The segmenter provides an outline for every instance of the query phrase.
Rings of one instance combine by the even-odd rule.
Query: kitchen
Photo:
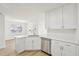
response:
[[[78,37],[79,33],[79,4],[75,3],[39,3],[37,4],[33,3],[35,4],[29,3],[30,4],[24,3],[26,4],[19,3],[21,4],[14,3],[16,4],[2,3],[4,4],[0,4],[0,10],[1,8],[0,13],[1,11],[0,16],[0,23],[1,21],[0,26],[1,27],[0,30],[1,34],[0,35],[1,38],[0,39],[1,43],[0,41],[0,49],[5,49],[6,45],[5,41],[14,40],[15,44],[14,43],[15,47],[15,50],[17,54],[18,54],[28,51],[41,51],[46,54],[48,54],[45,56],[79,56],[79,35]],[[8,55],[10,55],[9,52]],[[40,54],[39,55],[40,57]]]

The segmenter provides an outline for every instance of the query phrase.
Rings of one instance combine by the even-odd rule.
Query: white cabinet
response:
[[[41,39],[38,37],[28,37],[27,39],[26,37],[25,44],[25,50],[40,50],[41,48]]]
[[[25,37],[17,38],[16,36],[15,40],[16,38],[15,44],[16,42],[15,48],[16,46],[16,51],[19,53],[25,50],[25,42],[26,38]]]
[[[51,54],[54,56],[61,56],[62,55],[61,44],[60,42],[56,41],[52,41],[51,48]]]
[[[76,49],[75,51],[76,47],[75,45],[66,43],[64,46],[62,53],[63,56],[75,56],[76,54]]]
[[[77,46],[76,46],[75,50],[76,56],[79,56],[79,45]]]
[[[32,49],[33,47],[33,50],[40,50],[41,48],[41,40],[38,36],[36,39],[35,37],[32,41],[33,45]]]
[[[52,11],[47,12],[46,19],[46,27],[50,28],[51,29],[58,29],[62,28],[62,8],[58,8]]]
[[[77,10],[76,5],[74,4],[67,4],[69,5],[65,5],[63,8],[63,24],[64,28],[69,29],[75,29],[77,24],[76,25],[77,21],[76,23],[77,19],[76,20],[77,16],[77,12],[76,14]]]
[[[52,40],[51,50],[51,54],[54,56],[79,56],[79,46],[74,44],[64,42],[56,41]]]
[[[77,9],[76,4],[68,4],[63,6],[50,11],[46,12],[46,28],[49,29],[75,29],[77,25]]]
[[[26,38],[25,43],[25,50],[32,50],[32,39],[30,38]]]
[[[34,37],[36,36],[30,37],[26,37],[19,36],[15,37],[16,41],[15,40],[16,46],[15,44],[16,50],[18,53],[19,53],[25,50],[41,50],[41,41],[40,37]]]

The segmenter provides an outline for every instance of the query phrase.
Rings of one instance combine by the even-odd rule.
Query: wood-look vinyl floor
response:
[[[22,56],[48,56],[48,55],[41,51],[25,51],[22,53],[17,55]]]
[[[15,50],[15,40],[6,40],[6,48],[0,49],[0,56],[48,56],[48,55],[41,51],[25,51],[21,53],[17,54]]]

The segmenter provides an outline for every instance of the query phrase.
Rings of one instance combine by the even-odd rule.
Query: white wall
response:
[[[5,35],[4,29],[5,27],[4,23],[5,21],[4,16],[1,12],[0,15],[0,48],[4,48],[5,46],[5,37],[4,39]]]
[[[38,29],[38,35],[46,34],[45,24],[45,20],[44,16],[45,18],[44,13],[40,12],[31,12],[33,13],[29,12],[28,13],[26,16],[26,19],[22,17],[18,17],[22,19],[21,20],[29,21],[29,25],[31,23],[37,25]],[[14,36],[10,33],[9,28],[9,27],[11,23],[15,23],[15,22],[16,21],[11,21],[15,19],[16,18],[11,18],[14,16],[10,17],[6,15],[6,17],[5,20],[6,18],[5,25],[5,39],[13,38],[11,37]],[[4,13],[5,14],[9,14],[5,12],[7,10],[3,10],[5,9],[1,6],[0,7],[0,11]],[[16,22],[17,23],[18,23],[20,22]],[[29,32],[28,34],[30,34]],[[17,14],[17,16],[18,16],[18,15]],[[26,23],[26,25],[27,25],[27,24]]]
[[[76,37],[75,38],[77,43],[79,43],[79,29],[77,29],[76,32]]]
[[[28,20],[30,20],[30,22],[36,25],[37,25],[38,29],[37,28],[38,32],[38,35],[42,35],[47,34],[47,30],[45,28],[45,13],[43,12],[39,12],[41,13],[36,13],[29,17]]]
[[[5,17],[4,12],[5,12],[2,7],[1,5],[0,8],[0,49],[5,47],[5,37],[4,39],[5,34],[4,29],[5,25],[4,24],[5,20]],[[1,14],[3,15],[1,18]],[[2,17],[3,17],[4,19],[2,19]]]
[[[47,34],[47,30],[45,28],[45,13],[43,12],[39,12],[41,13],[33,13],[33,14],[28,16],[27,20],[29,20],[32,24],[37,25],[38,29],[36,30],[38,30],[37,34],[40,35],[42,35]]]
[[[79,43],[79,4],[77,4],[77,27],[76,34],[76,38],[74,38],[78,41],[76,42]]]
[[[40,16],[38,26],[38,31],[39,35],[46,35],[47,33],[47,31],[45,27],[45,13],[41,13]]]
[[[14,39],[14,36],[19,35],[32,35],[34,33],[29,33],[31,32],[27,30],[31,27],[33,26],[31,25],[36,25],[37,27],[37,35],[41,35],[46,34],[45,23],[45,14],[43,13],[37,13],[37,16],[35,13],[34,15],[30,17],[30,16],[25,20],[21,20],[13,18],[9,16],[5,16],[5,38],[6,40],[10,39]],[[23,30],[22,33],[15,34],[11,33],[10,28],[11,24],[21,24],[23,26]],[[18,21],[17,22],[17,20],[18,20]],[[24,21],[24,22],[23,23],[23,21]],[[26,21],[26,22],[25,23],[25,21]]]

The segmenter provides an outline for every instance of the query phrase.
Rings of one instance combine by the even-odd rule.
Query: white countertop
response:
[[[79,43],[75,43],[77,42],[72,40],[71,41],[69,40],[65,40],[61,38],[57,37],[53,35],[54,36],[44,35],[40,35],[40,37],[48,38],[50,41],[50,39],[53,40],[60,41],[73,44],[79,45]]]
[[[16,38],[23,38],[28,36],[23,35],[19,35],[17,36],[13,36]]]
[[[50,39],[53,40],[65,42],[75,44],[79,45],[79,42],[78,44],[76,40],[69,40],[68,38],[64,38],[63,36],[63,38],[59,36],[53,35],[52,36],[48,35],[41,35],[37,37],[41,37],[48,38],[50,41]],[[15,36],[15,38],[27,38],[29,36],[22,35],[18,35],[20,36]],[[74,37],[69,38],[72,39]]]
[[[18,35],[13,37],[18,38],[22,38],[33,37],[40,37],[37,35]]]

